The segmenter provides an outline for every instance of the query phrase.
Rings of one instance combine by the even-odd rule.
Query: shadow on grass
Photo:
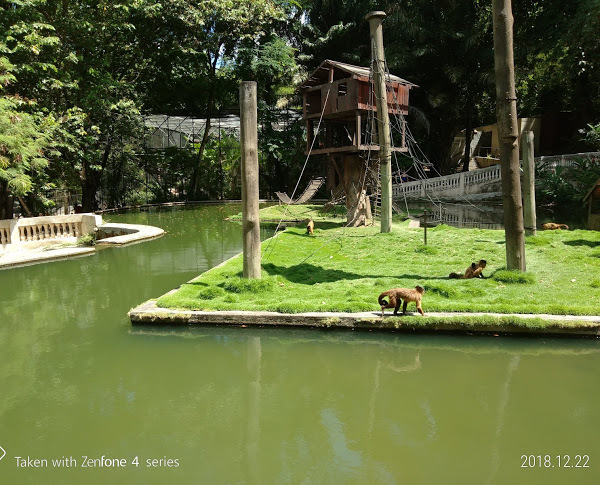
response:
[[[213,286],[212,282],[211,284],[201,281],[191,281],[189,282],[184,283],[180,286],[191,286],[208,287]],[[239,271],[232,275],[233,277],[237,277],[242,278],[243,276],[243,271]]]
[[[351,280],[369,278],[376,278],[381,276],[379,275],[374,276],[362,274],[352,273],[340,270],[334,270],[326,269],[322,267],[306,263],[302,263],[298,265],[290,267],[280,266],[271,263],[263,264],[263,268],[270,276],[281,276],[294,283],[312,285],[319,283],[332,282],[342,280]]]
[[[579,239],[579,240],[566,241],[562,242],[566,245],[573,246],[587,246],[591,248],[599,247],[600,246],[600,242],[596,241],[591,241]]]
[[[279,266],[271,263],[263,264],[263,269],[271,276],[281,276],[294,283],[300,284],[313,285],[317,283],[322,283],[333,282],[343,280],[352,280],[372,278],[373,279],[384,278],[407,279],[414,279],[415,281],[432,280],[448,280],[447,276],[433,277],[424,277],[420,275],[377,274],[375,275],[354,273],[340,270],[328,269],[308,263],[303,263],[291,267]]]

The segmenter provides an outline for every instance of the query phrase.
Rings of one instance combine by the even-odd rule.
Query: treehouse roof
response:
[[[330,70],[333,69],[333,79],[334,81],[350,77],[358,77],[369,78],[370,74],[370,67],[362,67],[331,60],[325,60],[310,74],[305,82],[301,86],[301,88],[308,88],[328,83],[330,79]],[[418,86],[397,76],[389,74],[389,81],[408,86],[409,88]]]

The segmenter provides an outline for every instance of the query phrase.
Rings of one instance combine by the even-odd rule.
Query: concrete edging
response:
[[[153,226],[135,224],[117,223],[108,223],[98,226],[98,232],[118,232],[119,234],[115,236],[110,236],[96,241],[96,246],[119,246],[133,243],[162,236],[165,232],[163,229]]]
[[[58,246],[68,243],[74,244],[77,239],[71,238],[64,240],[38,241],[37,245],[47,243],[32,250],[16,250],[0,254],[0,270],[17,267],[62,260],[95,254],[97,247],[119,247],[160,237],[165,233],[163,229],[153,226],[119,223],[111,223],[98,226],[99,231],[103,230],[120,234],[96,241],[96,245],[91,247],[85,247],[73,246],[52,248],[48,243]]]
[[[427,317],[437,317],[447,321],[424,326],[402,323],[402,317],[394,317],[389,313],[383,318],[376,312],[347,313],[319,312],[292,314],[273,312],[228,311],[199,311],[164,309],[156,306],[156,300],[150,300],[133,309],[128,314],[133,325],[147,324],[172,326],[179,325],[207,325],[277,327],[333,328],[365,330],[379,330],[412,332],[445,333],[519,334],[536,336],[547,335],[579,337],[600,337],[600,316],[570,316],[539,314],[455,313],[427,313]],[[484,325],[462,324],[460,320],[470,316],[510,317],[522,319],[540,318],[557,323],[542,330],[512,324]],[[585,326],[575,327],[567,325],[574,322],[585,323]],[[456,319],[456,323],[448,323],[447,318]]]
[[[36,252],[28,251],[16,251],[3,255],[0,259],[0,270],[24,266],[29,266],[34,264],[58,261],[92,255],[95,253],[95,248],[91,247],[68,247],[70,248],[50,249],[43,251]]]

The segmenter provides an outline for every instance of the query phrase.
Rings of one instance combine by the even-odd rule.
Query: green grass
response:
[[[312,217],[316,224],[323,223],[328,223],[326,227],[331,227],[332,223],[335,225],[343,225],[346,215],[346,211],[344,205],[337,205],[325,213],[324,206],[316,204],[294,205],[275,204],[260,210],[260,217],[261,221],[303,222]],[[241,220],[242,216],[241,213],[230,217],[230,220]]]
[[[579,230],[546,232],[526,239],[526,260],[528,271],[523,273],[505,270],[504,231],[476,229],[459,229],[443,226],[428,229],[428,246],[423,246],[423,229],[408,229],[408,222],[394,223],[392,233],[381,234],[378,227],[344,228],[329,221],[320,222],[313,216],[316,222],[315,237],[306,236],[304,226],[290,227],[271,240],[263,242],[262,279],[251,281],[241,278],[242,264],[241,255],[183,285],[177,292],[161,297],[158,302],[159,307],[208,310],[262,310],[292,313],[311,311],[378,311],[377,296],[389,288],[423,286],[426,291],[422,304],[425,312],[449,311],[462,312],[536,313],[595,315],[600,313],[600,260],[597,256],[600,245],[600,232]],[[450,272],[462,273],[469,264],[480,259],[488,260],[483,279],[447,279]],[[416,311],[413,303],[408,306],[409,313]]]

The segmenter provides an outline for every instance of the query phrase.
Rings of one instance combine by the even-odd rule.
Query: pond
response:
[[[163,238],[127,247],[104,249],[89,257],[0,271],[0,445],[7,453],[0,463],[1,483],[80,483],[333,484],[596,483],[600,476],[599,405],[600,341],[416,335],[280,329],[131,327],[126,311],[147,299],[158,296],[241,251],[241,226],[222,220],[241,209],[237,205],[208,206],[182,210],[110,215],[110,221],[156,225],[168,231]]]

